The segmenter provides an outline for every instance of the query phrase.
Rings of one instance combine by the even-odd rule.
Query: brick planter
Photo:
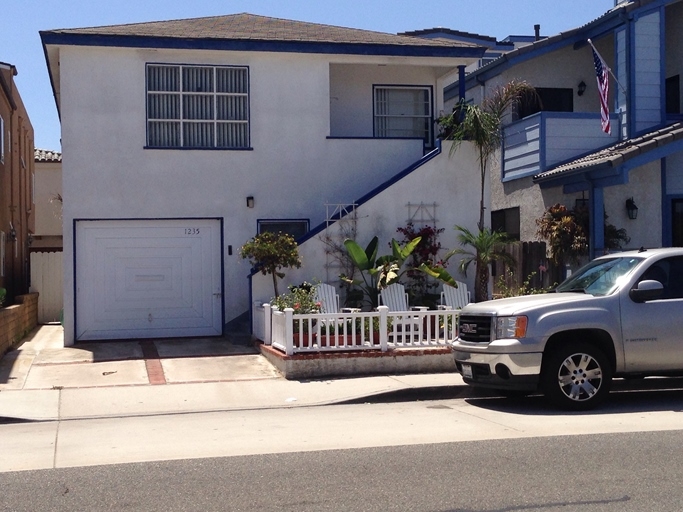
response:
[[[29,294],[17,296],[15,299],[16,304],[5,307],[0,309],[0,356],[4,354],[17,344],[31,331],[37,326],[38,298],[38,293],[29,293]]]

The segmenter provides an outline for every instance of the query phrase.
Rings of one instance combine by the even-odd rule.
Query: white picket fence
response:
[[[30,254],[30,267],[31,279],[30,292],[39,292],[38,307],[38,323],[42,324],[60,321],[63,307],[63,252],[34,252]]]
[[[458,310],[441,310],[390,312],[386,306],[379,306],[377,311],[330,314],[310,314],[294,315],[294,311],[290,307],[281,312],[267,304],[259,306],[255,304],[253,315],[253,334],[265,343],[290,355],[297,353],[326,352],[333,352],[355,350],[373,350],[386,351],[390,348],[413,347],[447,346],[456,337]]]

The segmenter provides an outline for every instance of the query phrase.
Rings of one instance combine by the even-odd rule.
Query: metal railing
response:
[[[255,319],[263,319],[264,327],[254,328],[254,332],[264,332],[263,342],[289,355],[297,353],[326,352],[335,352],[355,350],[375,350],[385,352],[391,348],[410,348],[448,346],[456,336],[459,311],[449,309],[391,312],[384,305],[371,312],[350,312],[335,314],[294,314],[294,310],[290,308],[280,311],[264,303],[263,314],[254,315]]]

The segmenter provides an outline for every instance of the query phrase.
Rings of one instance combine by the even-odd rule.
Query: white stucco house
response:
[[[491,171],[491,193],[492,227],[504,229],[523,241],[536,239],[536,221],[548,206],[560,203],[571,209],[577,202],[588,203],[591,219],[600,219],[604,210],[617,228],[625,228],[631,240],[627,248],[683,245],[683,134],[680,79],[683,72],[683,33],[679,30],[683,19],[683,2],[676,0],[616,0],[614,8],[579,28],[545,38],[509,52],[466,76],[465,81],[448,87],[445,94],[446,107],[450,109],[459,99],[458,91],[462,87],[468,100],[477,102],[496,88],[513,80],[524,80],[536,88],[543,103],[541,109],[521,110],[505,126],[502,152],[495,167]],[[611,134],[602,130],[600,103],[593,54],[589,39],[610,68],[608,104]],[[590,222],[590,256],[601,255],[605,250],[603,222]],[[626,210],[629,198],[638,207],[636,218]]]
[[[279,228],[293,233],[300,239],[304,268],[287,276],[292,282],[315,278],[336,282],[321,246],[320,234],[331,226],[336,212],[354,211],[360,244],[379,233],[385,245],[408,220],[431,222],[447,229],[441,240],[445,248],[455,246],[454,223],[474,227],[477,218],[476,163],[466,147],[453,159],[436,141],[434,119],[444,109],[443,88],[484,54],[486,48],[466,42],[404,36],[241,14],[207,18],[40,32],[62,128],[65,344],[84,340],[221,335],[225,325],[247,312],[254,300],[269,300],[273,291],[250,277],[249,264],[239,256],[239,246],[260,231]]]

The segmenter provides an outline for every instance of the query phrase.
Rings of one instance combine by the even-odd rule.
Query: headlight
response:
[[[528,320],[526,316],[512,316],[510,317],[498,317],[496,323],[496,339],[502,339],[515,338],[517,339],[526,337],[527,323]]]

